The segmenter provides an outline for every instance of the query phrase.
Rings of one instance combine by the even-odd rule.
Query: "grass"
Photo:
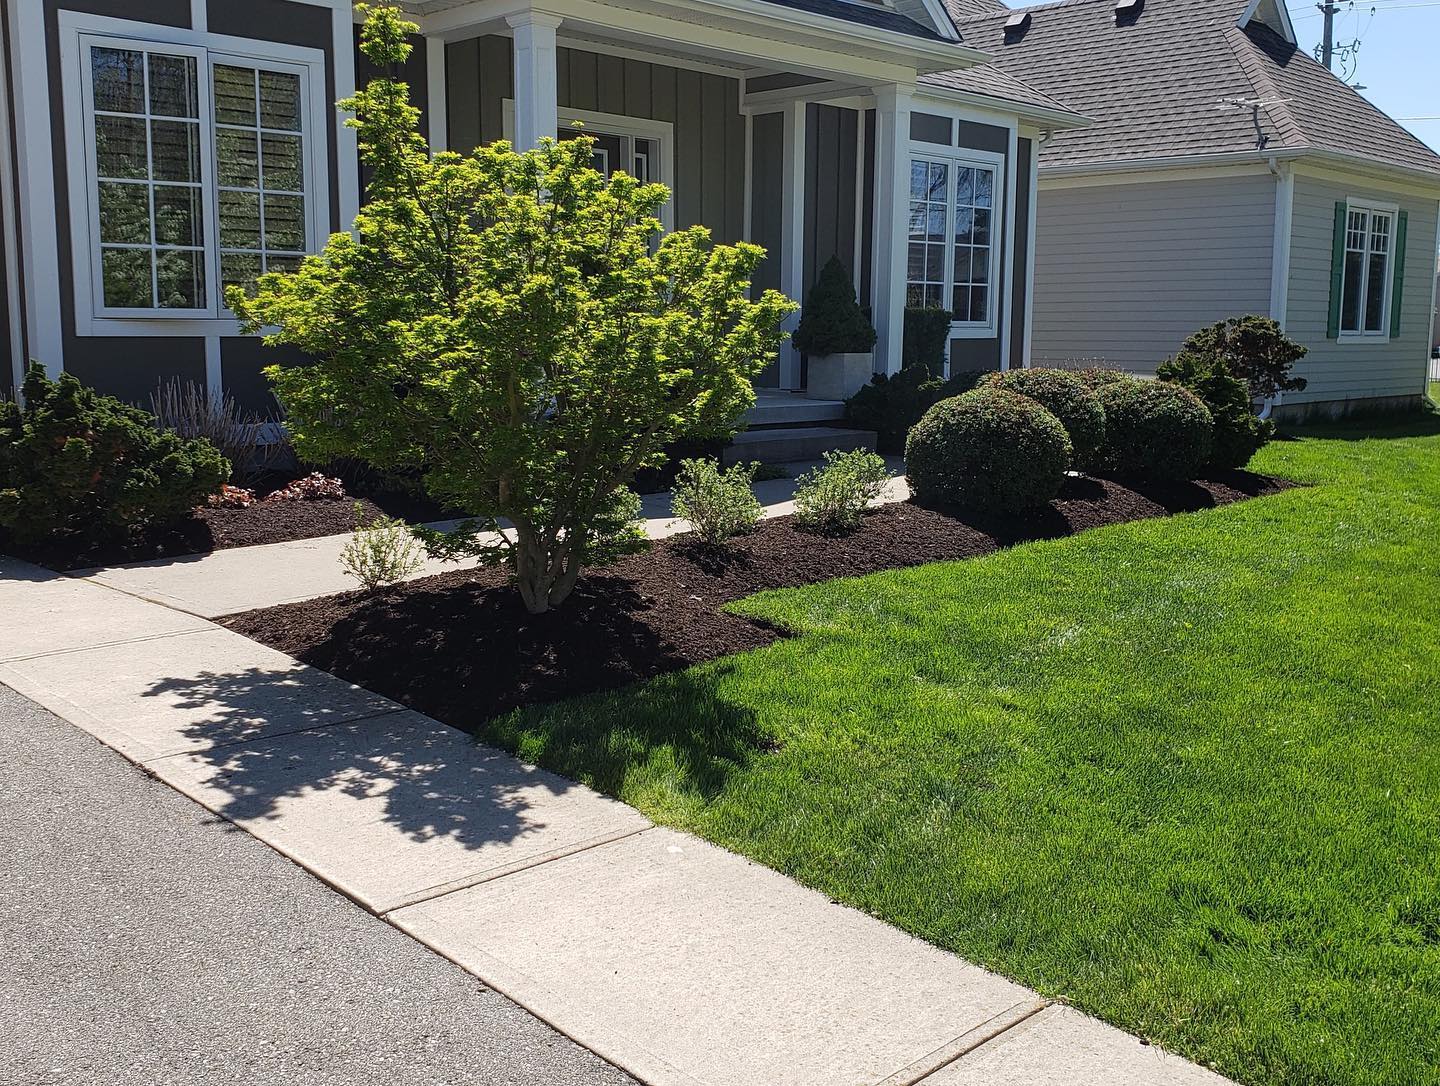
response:
[[[694,831],[929,940],[1252,1085],[1440,1083],[1440,417],[1428,415],[1377,432],[1338,427],[1266,448],[1255,467],[1312,485],[1258,501],[1163,521],[1119,526],[971,560],[757,596],[736,609],[797,631],[796,639],[617,693],[519,713],[494,723],[494,737],[531,758],[622,797],[660,822]]]

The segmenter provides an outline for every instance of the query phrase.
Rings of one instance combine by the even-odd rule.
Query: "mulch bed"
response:
[[[311,664],[468,731],[509,709],[621,686],[772,642],[784,633],[717,610],[721,605],[761,591],[934,562],[979,556],[1018,542],[1065,536],[1093,527],[1211,507],[1280,491],[1292,484],[1243,472],[1196,483],[1128,486],[1107,479],[1071,478],[1058,501],[1029,517],[962,518],[904,503],[872,510],[856,534],[821,538],[798,530],[790,518],[769,520],[719,554],[684,536],[658,542],[652,550],[585,575],[561,609],[543,616],[529,615],[500,570],[463,571],[434,576],[376,594],[355,592],[221,618],[224,625]]]
[[[0,538],[0,551],[58,571],[64,571],[205,553],[236,547],[301,540],[352,532],[355,526],[355,501],[360,501],[367,522],[382,514],[419,523],[452,517],[427,499],[406,494],[378,493],[370,496],[267,503],[260,501],[246,508],[200,508],[180,523],[151,531],[135,539],[85,547],[60,542],[37,547],[10,546]],[[273,476],[254,488],[261,497],[293,480],[292,476]]]

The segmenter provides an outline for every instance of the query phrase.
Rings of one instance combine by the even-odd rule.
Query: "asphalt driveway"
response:
[[[634,1082],[459,969],[361,909],[265,846],[134,767],[98,742],[0,684],[0,952],[1,1064],[6,1082],[18,1084],[240,1084],[428,1086],[474,1083],[490,1086],[617,1086]]]

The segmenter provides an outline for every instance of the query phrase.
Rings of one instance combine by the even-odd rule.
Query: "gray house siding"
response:
[[[1029,236],[1030,218],[1031,172],[1034,156],[1034,140],[1020,138],[1017,142],[1016,164],[1015,257],[1011,286],[1012,296],[1012,321],[1015,331],[1010,340],[1010,368],[1023,368],[1025,359],[1025,342],[1024,333],[1029,302],[1028,290]]]
[[[782,215],[783,190],[784,116],[778,113],[756,115],[752,120],[751,180],[752,192],[750,235],[752,241],[766,249],[767,254],[752,279],[754,290],[781,289],[784,238]],[[771,388],[779,382],[779,364],[773,360],[757,378],[757,384]]]
[[[1289,289],[1286,327],[1289,334],[1310,349],[1296,370],[1310,382],[1305,392],[1285,394],[1286,409],[1343,401],[1384,400],[1418,396],[1424,391],[1431,319],[1431,296],[1437,240],[1437,207],[1436,200],[1398,194],[1383,188],[1358,186],[1298,175],[1295,184]],[[1408,213],[1404,295],[1401,301],[1400,337],[1394,340],[1347,342],[1327,339],[1335,204],[1349,197],[1366,198],[1396,204]]]
[[[807,291],[831,256],[838,256],[854,280],[856,273],[856,190],[859,111],[812,103],[807,110],[806,244],[804,282]]]
[[[1042,182],[1038,201],[1032,365],[1043,366],[1081,358],[1097,358],[1139,372],[1151,372],[1198,327],[1240,313],[1269,313],[1276,181],[1267,175],[1055,188]]]
[[[731,242],[744,237],[745,120],[738,107],[739,81],[723,76],[561,47],[556,58],[559,107],[670,122],[674,125],[675,221],[677,226],[706,225],[719,241]],[[503,138],[503,101],[513,95],[513,60],[509,38],[493,35],[451,43],[447,48],[449,131],[450,146],[461,152]]]
[[[982,370],[998,370],[1002,368],[1002,340],[1005,333],[1004,289],[996,292],[995,303],[999,308],[996,316],[994,336],[983,338],[959,338],[951,340],[949,356],[951,372]],[[1007,129],[975,122],[959,121],[957,125],[956,142],[959,147],[993,152],[1004,156],[1007,193],[1010,179],[1018,164],[1009,156],[1009,133]],[[1020,209],[1028,203],[1028,163],[1023,182],[1017,177],[1015,219],[1017,230],[1023,230]],[[1009,216],[1002,214],[997,228],[1002,255],[1010,239],[1005,225]],[[1016,274],[1023,277],[1025,253],[1022,243],[1017,245],[1014,256]],[[1024,338],[1017,332],[1024,327],[1023,314],[1016,310],[1012,317],[1017,333],[1012,339],[1012,358],[1014,349],[1013,341]]]

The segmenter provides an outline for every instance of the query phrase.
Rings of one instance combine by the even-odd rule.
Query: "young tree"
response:
[[[749,280],[764,251],[754,245],[715,245],[701,226],[660,236],[658,214],[669,190],[618,173],[609,180],[591,168],[591,140],[582,136],[518,153],[503,141],[468,154],[428,154],[406,84],[382,77],[345,103],[371,175],[366,205],[351,234],[337,234],[296,272],[263,275],[252,297],[232,289],[230,302],[252,330],[270,329],[266,342],[296,345],[317,359],[312,366],[267,371],[288,414],[298,451],[312,460],[354,455],[385,469],[418,469],[431,497],[476,515],[456,532],[424,537],[433,553],[508,564],[529,611],[543,613],[568,597],[583,567],[633,545],[636,500],[627,487],[637,469],[658,464],[663,445],[682,436],[729,434],[754,397],[749,380],[775,355],[792,302],[773,291],[748,299]],[[406,60],[414,27],[392,6],[368,8],[361,48],[382,72],[393,72]]]

